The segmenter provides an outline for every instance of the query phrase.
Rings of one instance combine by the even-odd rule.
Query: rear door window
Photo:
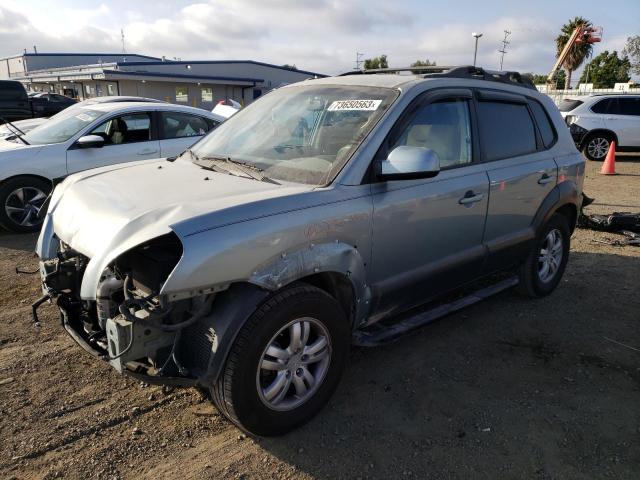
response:
[[[624,115],[636,116],[640,116],[640,97],[632,97],[628,98],[618,98],[619,110],[619,114]]]
[[[484,159],[489,161],[513,157],[535,152],[537,148],[534,124],[526,104],[489,101],[480,101],[478,105],[479,128],[482,148],[484,153]]]
[[[5,101],[9,101],[18,100],[22,99],[26,97],[26,92],[23,87],[20,83],[10,82],[0,82],[0,100]]]
[[[166,112],[162,111],[160,115],[161,134],[163,139],[167,139],[180,138],[205,135],[212,127],[212,123],[209,123],[205,118],[195,115],[179,112]]]

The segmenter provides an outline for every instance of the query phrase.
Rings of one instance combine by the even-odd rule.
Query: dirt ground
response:
[[[448,317],[387,346],[371,349],[354,348],[342,383],[328,406],[308,425],[284,437],[252,440],[229,423],[193,388],[169,393],[124,377],[82,351],[60,328],[54,307],[42,308],[43,330],[37,335],[30,324],[30,303],[39,295],[38,276],[17,276],[14,267],[32,268],[37,264],[32,252],[36,236],[0,234],[0,478],[15,478],[184,478],[487,478],[542,479],[563,478],[640,478],[640,247],[618,247],[600,243],[617,235],[581,230],[574,234],[570,261],[560,288],[549,297],[535,302],[508,291]],[[640,157],[619,157],[615,178],[598,175],[599,164],[588,162],[585,192],[597,200],[589,212],[640,211]]]

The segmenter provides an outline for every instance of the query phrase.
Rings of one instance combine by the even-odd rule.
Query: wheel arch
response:
[[[52,180],[46,177],[40,175],[28,173],[29,174],[18,174],[10,176],[0,180],[0,187],[12,180],[19,178],[30,178],[34,179],[48,183],[53,184]]]
[[[599,134],[604,135],[610,138],[615,141],[618,147],[618,138],[616,134],[612,130],[604,128],[597,128],[592,130],[591,130],[584,136],[582,141],[580,145],[581,150],[586,147],[587,141],[594,136]]]
[[[577,185],[572,181],[567,180],[558,184],[546,196],[534,217],[533,224],[534,231],[538,232],[542,226],[546,223],[553,214],[558,213],[565,215],[568,219],[570,223],[570,230],[573,234],[577,221],[578,214],[581,203],[581,193]]]

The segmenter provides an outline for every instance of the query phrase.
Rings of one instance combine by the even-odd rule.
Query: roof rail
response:
[[[339,76],[363,74],[384,74],[405,72],[409,72],[427,78],[447,77],[477,79],[497,82],[521,86],[530,89],[537,90],[530,78],[521,75],[518,71],[497,71],[485,70],[481,67],[469,66],[416,66],[414,67],[388,68],[351,71],[340,74]]]

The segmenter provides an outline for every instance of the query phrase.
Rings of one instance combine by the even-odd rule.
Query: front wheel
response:
[[[563,275],[568,260],[570,244],[570,229],[567,217],[559,213],[555,213],[540,231],[528,256],[519,273],[519,291],[531,297],[542,297],[550,294],[558,285]]]
[[[220,377],[211,390],[212,399],[220,411],[235,424],[249,433],[267,436],[283,434],[309,421],[327,402],[337,386],[346,362],[349,348],[350,330],[346,316],[336,300],[320,289],[302,283],[276,294],[258,308],[239,332]]]
[[[52,184],[41,179],[30,177],[15,177],[4,182],[0,187],[0,225],[6,229],[18,233],[34,232],[39,230],[43,221],[43,216],[38,214],[52,188]]]

